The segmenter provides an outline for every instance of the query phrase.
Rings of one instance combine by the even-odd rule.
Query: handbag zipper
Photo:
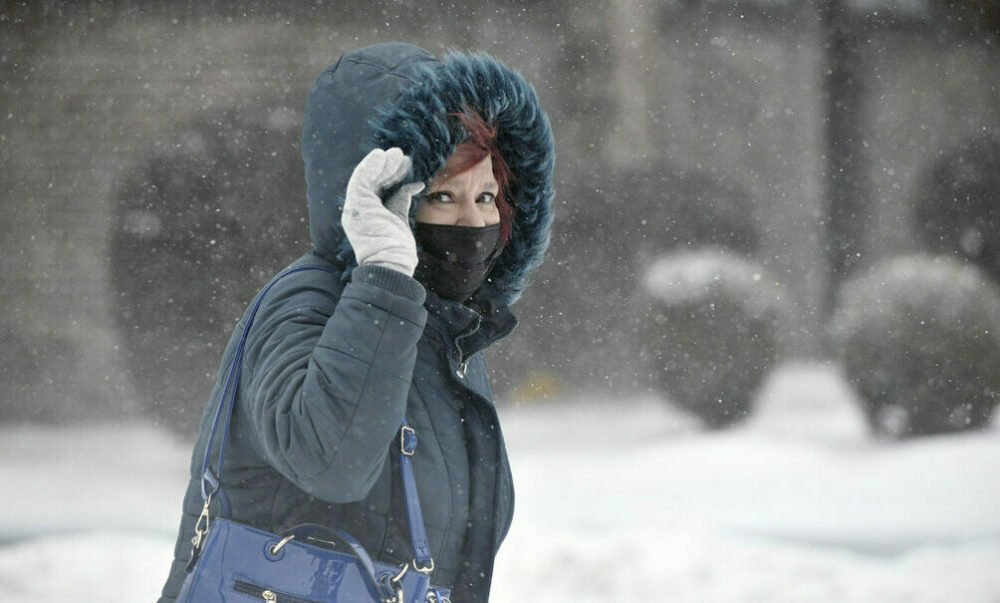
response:
[[[310,600],[279,592],[241,580],[236,580],[233,589],[237,592],[257,597],[263,601],[277,603],[321,603],[319,602]]]

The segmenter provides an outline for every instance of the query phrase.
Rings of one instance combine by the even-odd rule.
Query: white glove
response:
[[[342,219],[342,225],[354,252],[359,265],[381,265],[412,276],[418,263],[415,240],[408,221],[408,213],[412,196],[423,190],[425,183],[419,182],[405,184],[383,205],[378,193],[400,182],[410,170],[412,162],[399,148],[394,147],[388,150],[374,149],[356,166],[348,183]]]

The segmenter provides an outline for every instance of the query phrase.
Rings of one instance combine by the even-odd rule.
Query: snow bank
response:
[[[895,444],[872,440],[840,376],[823,366],[792,366],[776,372],[762,390],[758,413],[740,430],[707,433],[653,397],[600,396],[503,410],[518,495],[514,526],[497,560],[494,601],[558,601],[825,602],[833,601],[994,602],[1000,597],[1000,432],[936,437]],[[93,597],[109,603],[155,600],[169,563],[189,454],[186,446],[145,427],[103,429],[4,431],[0,433],[1,531],[9,536],[44,533],[0,546],[0,586],[9,598],[43,603]],[[107,438],[111,436],[129,444],[128,454],[118,454]],[[146,462],[153,462],[151,475],[138,472]]]

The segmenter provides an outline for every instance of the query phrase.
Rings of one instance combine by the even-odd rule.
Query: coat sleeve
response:
[[[419,341],[426,321],[423,287],[411,277],[384,267],[364,266],[356,268],[338,301],[307,305],[278,303],[276,312],[251,328],[240,396],[267,462],[305,492],[330,502],[349,502],[364,499],[381,472],[387,457],[389,441],[395,437],[404,416]]]

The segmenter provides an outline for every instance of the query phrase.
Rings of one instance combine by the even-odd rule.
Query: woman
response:
[[[398,431],[404,417],[421,439],[412,461],[434,566],[431,583],[452,589],[452,601],[487,601],[494,557],[510,525],[513,507],[512,478],[481,351],[513,331],[516,321],[510,311],[545,252],[551,220],[553,145],[550,126],[532,88],[518,75],[488,56],[454,54],[441,61],[418,47],[393,42],[349,52],[319,76],[310,91],[302,134],[313,250],[288,267],[319,266],[284,277],[262,298],[247,339],[218,495],[213,498],[209,513],[272,532],[306,522],[341,528],[356,538],[376,560],[403,565],[414,559],[403,495],[399,488]],[[213,400],[202,419],[173,564],[161,601],[173,601],[183,583],[202,506],[203,462],[224,375],[238,347],[233,336],[224,355]]]

